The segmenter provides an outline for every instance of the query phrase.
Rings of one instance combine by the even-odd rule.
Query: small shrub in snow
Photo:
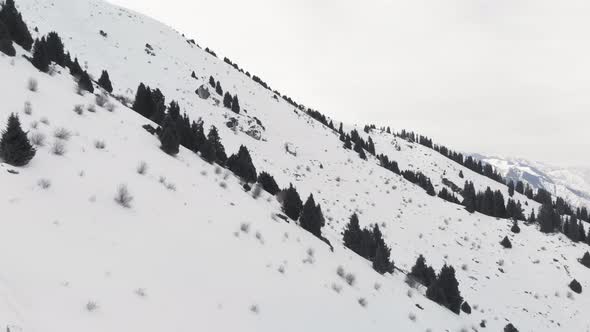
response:
[[[259,312],[259,308],[258,305],[255,304],[250,306],[250,311],[256,314],[260,313]]]
[[[240,227],[240,231],[244,232],[242,233],[247,233],[249,232],[250,226],[248,223],[241,223]]]
[[[135,290],[135,294],[141,297],[146,297],[147,294],[146,293],[145,289],[141,288],[139,288]]]
[[[363,306],[361,307],[366,307],[368,303],[366,299],[364,298],[359,298],[358,301],[359,305]]]
[[[33,121],[30,123],[30,127],[33,129],[37,129],[38,127],[39,122],[37,121]]]
[[[40,122],[46,125],[49,125],[49,121],[47,117],[42,117],[40,120]]]
[[[262,186],[258,183],[256,183],[252,191],[252,196],[254,199],[258,199],[260,196],[262,192]]]
[[[110,102],[106,104],[105,107],[109,112],[114,112],[116,109],[116,105],[114,103],[110,103]]]
[[[128,208],[132,207],[131,206],[131,202],[133,198],[129,192],[127,186],[123,184],[118,187],[117,192],[114,199],[117,203],[123,207]]]
[[[31,115],[32,113],[32,106],[30,102],[28,101],[26,101],[24,105],[24,110],[23,110],[26,115]]]
[[[342,286],[339,285],[335,283],[332,283],[332,287],[331,285],[332,291],[333,289],[336,293],[340,293],[342,289]]]
[[[381,284],[379,283],[375,283],[374,285],[374,289],[377,291],[379,291],[381,287]]]
[[[82,115],[83,113],[83,106],[81,105],[75,105],[73,109],[73,111],[79,115]]]
[[[413,322],[417,321],[416,320],[416,314],[412,312],[410,312],[408,316],[409,319]]]
[[[285,267],[282,265],[280,265],[278,269],[278,273],[279,272],[282,274],[286,273],[285,272]]]
[[[353,286],[355,282],[356,278],[354,274],[350,273],[347,273],[344,278],[347,283],[351,286]]]
[[[100,107],[104,107],[108,101],[108,96],[107,96],[104,94],[98,94],[97,96],[96,94],[95,101],[96,105]]]
[[[28,89],[33,92],[37,92],[38,90],[38,81],[36,79],[32,78],[30,78],[27,85]]]
[[[54,136],[55,138],[63,140],[69,140],[70,136],[71,138],[71,132],[66,129],[62,127],[55,129]]]
[[[55,141],[51,148],[51,152],[55,155],[60,156],[64,155],[66,151],[65,149],[65,145],[62,141],[56,140],[58,141]]]
[[[96,111],[96,109],[95,105],[91,104],[90,103],[87,107],[87,111],[93,113],[97,112]]]
[[[166,185],[166,189],[170,190],[171,191],[176,191],[176,187],[175,184],[171,183],[167,183]]]
[[[468,268],[467,264],[462,264],[461,268],[463,271],[467,271],[468,269]]]
[[[336,270],[337,275],[341,278],[344,278],[345,274],[345,271],[343,267],[342,266],[338,266],[337,271]]]
[[[33,134],[32,132],[30,139],[32,144],[33,144],[36,146],[44,146],[46,137],[43,133],[39,132],[34,132]]]
[[[98,307],[97,303],[93,301],[89,301],[86,305],[86,309],[90,312],[92,312],[98,309]]]
[[[139,165],[137,166],[137,170],[136,168],[138,174],[142,175],[146,174],[148,167],[147,163],[145,161],[141,161]]]
[[[224,189],[228,188],[227,187],[227,186],[226,182],[223,181],[219,183],[219,186]]]
[[[94,144],[95,148],[101,150],[105,148],[106,146],[105,142],[104,141],[96,140]]]
[[[36,183],[43,189],[48,189],[51,185],[51,184],[50,180],[46,179],[41,179]]]

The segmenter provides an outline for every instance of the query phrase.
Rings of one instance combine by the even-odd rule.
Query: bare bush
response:
[[[83,106],[81,105],[75,105],[73,109],[73,111],[79,115],[82,115],[83,113]]]
[[[96,112],[96,108],[94,104],[89,104],[87,107],[87,111],[91,113],[95,113]]]
[[[55,155],[61,156],[65,154],[66,150],[65,148],[65,144],[61,141],[57,140],[58,141],[55,141],[51,148],[51,152]]]
[[[47,117],[42,117],[40,120],[40,122],[46,125],[50,125],[48,124],[50,123]]]
[[[250,228],[250,225],[247,223],[241,223],[240,228],[240,230],[244,233],[248,233]]]
[[[338,266],[337,271],[336,270],[337,275],[341,278],[344,278],[345,274],[345,271],[343,267],[342,266]]]
[[[339,285],[335,283],[333,283],[331,287],[336,293],[340,293],[342,289],[342,286]]]
[[[117,203],[123,207],[128,208],[132,207],[131,206],[131,202],[133,199],[126,185],[125,184],[121,184],[118,188],[114,199]]]
[[[100,140],[96,140],[94,144],[95,148],[101,150],[105,148],[106,146],[105,142]]]
[[[368,304],[366,299],[364,298],[360,298],[359,297],[358,302],[362,307],[366,307],[367,305]]]
[[[51,183],[49,179],[41,178],[43,179],[39,179],[37,183],[39,187],[41,187],[43,189],[48,189],[51,185]]]
[[[27,115],[31,115],[32,113],[32,106],[30,102],[28,101],[26,101],[24,105],[24,113]]]
[[[69,140],[69,139],[71,136],[71,132],[68,130],[62,127],[55,129],[54,136],[55,138],[63,140]]]
[[[148,167],[147,163],[145,161],[141,161],[139,165],[137,166],[137,170],[136,168],[138,174],[142,175],[146,174]]]
[[[262,192],[262,186],[258,183],[257,182],[254,186],[254,189],[252,191],[252,196],[254,199],[258,199],[260,196]]]
[[[32,78],[31,77],[28,81],[27,87],[30,91],[35,92],[39,91],[38,90],[38,81],[36,79]]]
[[[104,107],[108,101],[108,96],[104,94],[98,94],[97,96],[96,94],[95,101],[96,105],[100,107]]]
[[[109,112],[114,112],[116,109],[116,105],[114,103],[110,103],[110,102],[106,104],[105,107]]]
[[[170,190],[171,191],[176,191],[176,185],[172,183],[167,183],[166,185],[166,189]]]
[[[30,139],[32,144],[33,144],[36,146],[44,146],[46,137],[43,133],[39,132],[34,132],[33,134],[32,132]]]
[[[259,308],[258,305],[255,304],[250,306],[250,311],[256,314],[260,313],[259,312]]]
[[[354,274],[350,273],[347,273],[344,278],[347,283],[352,287],[355,282],[356,278]]]
[[[98,305],[97,303],[93,301],[89,301],[86,305],[86,309],[90,312],[92,312],[98,309]]]
[[[414,322],[416,321],[416,314],[412,312],[410,312],[408,316],[409,319]]]

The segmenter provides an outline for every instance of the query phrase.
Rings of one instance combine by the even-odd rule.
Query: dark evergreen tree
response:
[[[25,50],[30,51],[33,44],[33,40],[27,26],[24,22],[21,15],[16,8],[14,0],[6,0],[6,1],[0,10],[0,21],[2,21],[6,27],[11,38],[14,42],[24,48]]]
[[[464,178],[464,174],[463,174],[462,170],[460,170],[459,175],[459,176],[462,180]]]
[[[272,195],[275,195],[279,193],[280,189],[273,176],[266,172],[261,172],[258,176],[258,182],[262,187],[263,189]]]
[[[466,181],[464,186],[463,193],[463,198],[464,198],[462,203],[465,207],[468,212],[472,213],[476,211],[476,194],[474,186],[472,182]]]
[[[372,265],[374,270],[380,274],[389,273],[393,272],[394,265],[390,260],[390,248],[386,246],[378,245],[377,244],[375,257]]]
[[[461,306],[461,311],[462,311],[467,314],[471,314],[471,308],[467,301],[465,301]]]
[[[517,181],[515,188],[515,191],[521,194],[524,194],[524,183],[521,181]]]
[[[510,323],[508,324],[504,327],[504,332],[518,332],[518,329],[515,328],[513,324]]]
[[[412,268],[410,274],[418,282],[427,287],[431,285],[436,279],[436,275],[434,269],[426,264],[425,258],[421,255],[419,255],[414,266]]]
[[[505,248],[512,248],[512,245],[510,241],[506,235],[503,240],[499,243]]]
[[[361,247],[362,249],[362,231],[359,224],[359,220],[357,214],[352,214],[346,227],[343,233],[343,242],[346,247],[350,249],[354,252],[360,255],[362,254]]]
[[[517,234],[520,233],[520,228],[518,224],[518,220],[514,220],[513,227],[512,225],[511,230],[512,232]]]
[[[239,102],[238,97],[237,95],[234,95],[231,104],[231,109],[234,113],[239,114],[241,109],[240,106]]]
[[[47,52],[45,39],[43,38],[40,40],[36,40],[33,51],[32,64],[39,70],[46,73],[49,69],[50,61]]]
[[[216,82],[215,90],[218,95],[222,96],[223,94],[223,90],[219,81]]]
[[[582,287],[580,283],[575,279],[573,279],[569,285],[569,288],[576,293],[580,294],[582,291]]]
[[[89,91],[87,92],[93,93],[94,91],[94,87],[89,75],[86,71],[83,71],[78,81],[78,87],[82,90]]]
[[[75,77],[79,77],[82,73],[83,71],[79,63],[77,58],[75,58],[74,61],[69,64],[70,74]]]
[[[51,32],[47,35],[46,42],[46,48],[48,59],[63,67],[66,65],[66,58],[64,49],[64,45],[59,35],[55,32]]]
[[[16,51],[13,45],[11,37],[4,23],[0,20],[0,51],[8,56],[12,57],[16,55]]]
[[[560,228],[561,226],[561,221],[560,217],[553,208],[551,204],[543,204],[540,209],[539,214],[537,218],[539,223],[541,232],[547,233],[551,233]]]
[[[231,95],[227,92],[225,92],[223,100],[223,104],[225,108],[231,109],[232,107],[232,99]]]
[[[211,126],[210,130],[207,136],[207,140],[213,147],[215,151],[215,162],[222,166],[226,164],[227,158],[224,147],[219,136],[216,126]]]
[[[303,204],[297,191],[291,183],[288,189],[283,190],[282,205],[282,210],[287,216],[293,220],[298,220],[300,215]]]
[[[580,258],[580,263],[588,268],[590,268],[590,254],[587,250],[581,259]]]
[[[209,84],[210,84],[212,88],[215,88],[216,87],[216,83],[214,78],[211,75],[209,79]]]
[[[22,129],[17,115],[11,114],[8,119],[6,130],[3,131],[0,140],[0,157],[3,159],[5,163],[15,166],[23,166],[29,163],[31,159],[35,156],[36,151],[29,141],[26,134]]]
[[[257,176],[256,170],[251,158],[250,154],[248,150],[245,146],[241,145],[239,149],[238,153],[233,155],[228,158],[227,163],[228,169],[238,176],[242,178],[248,182],[256,182]]]
[[[166,116],[163,122],[161,130],[159,134],[159,138],[161,143],[161,149],[166,153],[170,155],[175,155],[179,153],[180,138],[177,127],[176,122],[170,116]]]
[[[461,303],[463,302],[463,298],[461,297],[460,292],[458,288],[458,281],[456,280],[454,267],[450,266],[444,265],[441,270],[438,277],[437,282],[444,292],[448,303],[447,307],[452,311],[459,315]]]
[[[113,89],[108,72],[105,70],[103,70],[101,76],[98,81],[98,85],[108,92],[111,93],[113,92]]]
[[[508,192],[510,197],[513,197],[514,196],[515,186],[513,181],[512,180],[508,182]]]
[[[299,220],[300,226],[316,236],[316,237],[321,238],[321,228],[324,226],[325,222],[321,209],[320,204],[316,205],[312,193],[308,198],[302,208]]]

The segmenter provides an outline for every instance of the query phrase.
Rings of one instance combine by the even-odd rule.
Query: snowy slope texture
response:
[[[589,246],[572,242],[561,234],[541,234],[537,225],[521,223],[521,233],[511,233],[512,221],[467,212],[463,207],[427,194],[423,189],[382,167],[373,155],[362,161],[356,152],[344,148],[338,134],[228,64],[206,52],[178,32],[154,20],[98,0],[17,0],[17,5],[35,38],[56,30],[68,50],[95,79],[107,68],[115,89],[109,100],[115,109],[96,106],[93,93],[77,93],[76,84],[68,70],[55,65],[51,75],[37,71],[24,56],[31,55],[18,46],[15,58],[0,54],[0,122],[17,112],[30,138],[38,138],[36,157],[24,168],[0,163],[0,210],[4,212],[0,225],[0,328],[15,331],[337,331],[501,331],[510,322],[521,331],[590,331],[588,289],[590,285],[590,270],[578,262]],[[197,154],[183,148],[174,158],[162,152],[159,140],[141,127],[146,124],[157,126],[119,101],[133,100],[140,81],[163,92],[167,101],[176,100],[191,119],[202,119],[206,127],[216,125],[228,155],[247,145],[257,170],[271,173],[283,189],[292,183],[304,199],[312,193],[327,219],[322,233],[334,250],[291,220],[282,220],[280,203],[265,191],[257,198],[243,188],[243,182],[226,169],[206,162]],[[439,192],[446,179],[462,187],[465,180],[473,181],[479,191],[489,187],[508,197],[508,187],[475,173],[428,148],[376,130],[370,133],[377,151],[398,162],[401,169],[424,172]],[[438,272],[445,263],[454,266],[462,297],[471,305],[472,313],[457,315],[424,297],[425,287],[405,283],[405,276],[421,253]],[[343,246],[342,233],[352,213],[357,213],[362,227],[378,223],[397,269],[393,273],[377,274],[369,262]],[[225,90],[239,97],[242,110],[239,115],[224,107],[211,88],[212,96],[204,99],[194,92],[207,84],[211,75]],[[127,209],[117,204],[113,198],[123,185],[133,197]],[[527,214],[540,205],[516,193]],[[575,278],[584,287],[582,294],[573,293],[567,286]],[[511,250],[499,245],[504,236],[511,240]],[[28,88],[31,78],[39,83],[35,92]],[[365,139],[369,135],[352,124],[346,131],[356,128]]]
[[[590,206],[590,173],[587,169],[571,167],[558,167],[539,162],[535,162],[518,158],[487,157],[479,156],[477,157],[483,161],[492,165],[503,174],[503,176],[514,181],[522,181],[528,183],[535,189],[542,188],[550,192],[554,195],[560,196],[567,200],[575,207]]]

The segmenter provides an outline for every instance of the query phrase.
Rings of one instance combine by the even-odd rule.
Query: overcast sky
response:
[[[340,120],[359,123],[372,123],[416,130],[451,148],[467,152],[522,157],[555,164],[590,166],[590,1],[574,0],[384,0],[358,1],[334,0],[223,0],[206,1],[168,0],[109,0],[114,3],[154,17],[193,38],[203,47],[207,46],[265,80],[274,88],[302,103]]]

